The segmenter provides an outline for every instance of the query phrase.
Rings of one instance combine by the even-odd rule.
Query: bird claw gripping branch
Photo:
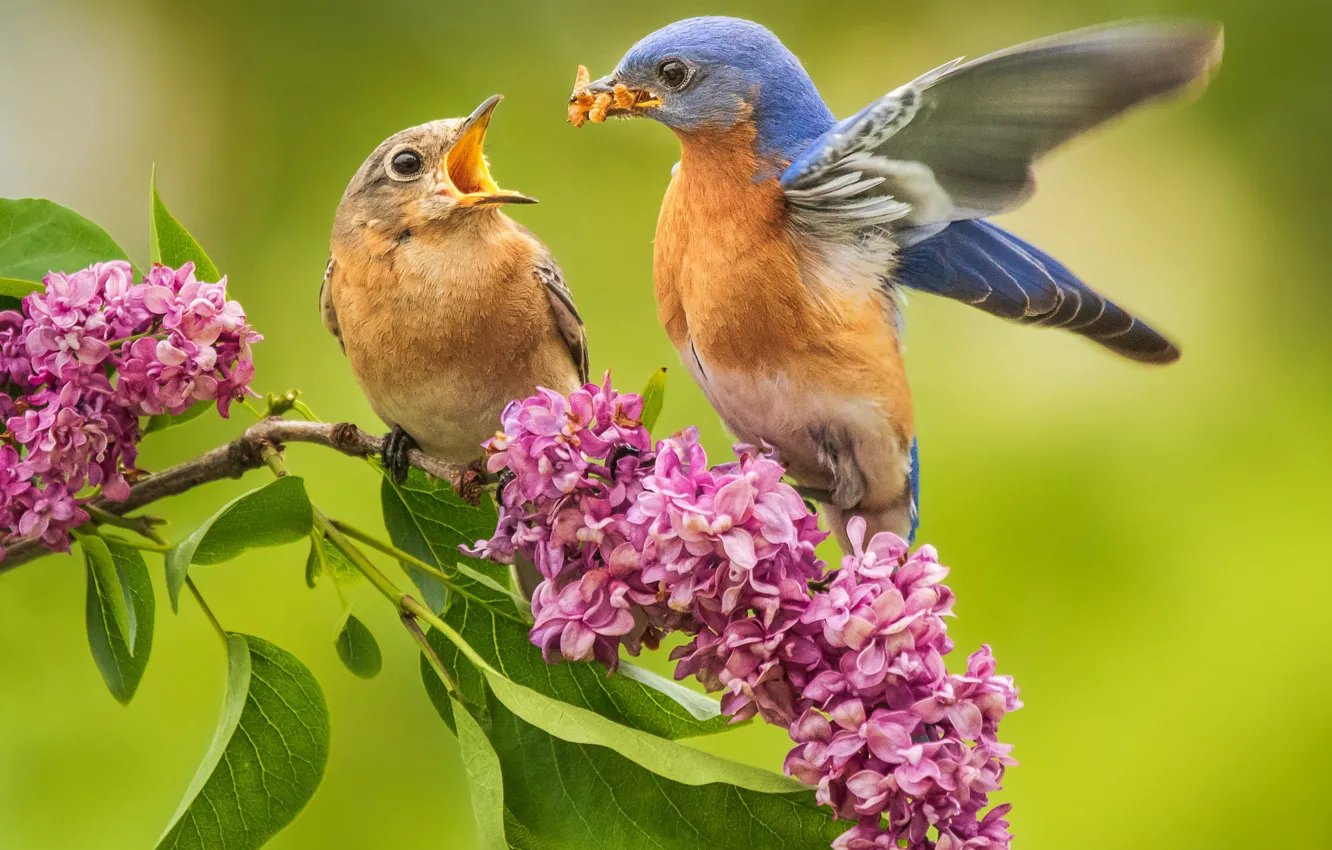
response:
[[[627,112],[643,100],[644,96],[631,90],[623,84],[616,84],[611,92],[592,93],[589,89],[590,75],[585,65],[578,65],[574,87],[569,100],[568,113],[569,121],[576,127],[580,127],[589,119],[597,123],[603,123],[611,114],[611,109]]]

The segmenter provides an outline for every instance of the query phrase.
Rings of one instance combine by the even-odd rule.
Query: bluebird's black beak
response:
[[[662,105],[661,100],[653,91],[645,88],[631,88],[616,81],[613,73],[592,82],[586,67],[579,65],[574,88],[570,96],[568,110],[570,122],[579,127],[588,119],[598,123],[603,122],[609,117],[632,117],[642,115],[644,110]]]

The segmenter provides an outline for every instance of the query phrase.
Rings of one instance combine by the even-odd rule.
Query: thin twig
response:
[[[234,440],[169,469],[140,479],[133,484],[128,498],[120,503],[100,497],[91,504],[109,514],[121,516],[163,498],[179,494],[206,483],[229,478],[239,478],[243,473],[265,465],[264,449],[289,443],[307,443],[325,446],[352,457],[367,457],[380,452],[382,438],[366,432],[349,423],[321,423],[270,418],[252,425]],[[413,449],[408,452],[408,460],[411,465],[458,488],[466,468],[444,462]],[[50,552],[38,539],[16,539],[6,544],[4,560],[0,562],[0,574]]]

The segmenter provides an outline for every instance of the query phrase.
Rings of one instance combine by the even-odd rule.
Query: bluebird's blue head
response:
[[[643,38],[624,55],[613,73],[589,84],[585,91],[592,95],[612,92],[622,85],[620,98],[602,113],[610,117],[648,116],[685,136],[698,131],[726,130],[745,120],[754,122],[759,153],[790,159],[809,141],[833,125],[833,117],[798,59],[768,29],[747,20],[727,17],[698,17],[675,22]]]

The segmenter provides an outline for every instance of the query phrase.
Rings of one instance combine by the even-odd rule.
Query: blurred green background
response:
[[[573,131],[563,108],[577,62],[603,74],[634,39],[675,18],[729,12],[765,22],[800,56],[839,115],[945,60],[1108,19],[1170,13],[1220,18],[1228,25],[1225,68],[1198,104],[1150,109],[1055,154],[1041,168],[1043,191],[1006,223],[1175,336],[1187,352],[1181,364],[1160,371],[1123,362],[1072,336],[1011,326],[955,303],[912,298],[908,342],[924,467],[923,539],[939,546],[960,600],[954,629],[960,656],[988,640],[1028,705],[1004,724],[1022,764],[1006,782],[1020,848],[1332,846],[1317,812],[1328,793],[1330,658],[1332,346],[1325,218],[1332,193],[1332,6],[1318,0],[951,0],[947,2],[681,2],[641,7],[605,2],[104,2],[0,0],[0,196],[47,196],[99,221],[139,259],[146,258],[148,175],[155,161],[165,200],[208,249],[267,340],[257,350],[260,390],[299,388],[321,416],[378,427],[315,309],[333,209],[351,173],[380,139],[409,124],[468,113],[487,94],[505,93],[487,148],[500,183],[544,200],[515,214],[544,238],[562,262],[589,328],[595,372],[611,367],[624,388],[677,359],[655,319],[650,266],[655,214],[678,148],[666,130],[647,121]],[[82,565],[56,556],[0,576],[0,848],[150,848],[205,751],[220,704],[225,661],[195,606],[174,617],[161,601],[152,664],[128,710],[105,692],[84,642]],[[367,683],[341,669],[331,642],[342,607],[332,588],[304,589],[301,545],[200,571],[197,579],[227,627],[267,637],[297,654],[323,681],[335,723],[332,758],[319,795],[273,848],[468,848],[473,833],[455,744],[422,695],[413,646],[367,588],[349,595],[386,647],[385,673]],[[377,480],[364,464],[295,446],[290,459],[328,512],[378,524]],[[155,470],[227,439],[246,423],[243,410],[231,423],[209,418],[148,442],[142,463]],[[701,424],[714,457],[726,455],[727,437],[683,370],[674,370],[663,426]],[[787,746],[781,731],[752,727],[707,743],[727,755],[776,768]],[[160,506],[178,534],[240,489],[266,480],[259,472]]]

